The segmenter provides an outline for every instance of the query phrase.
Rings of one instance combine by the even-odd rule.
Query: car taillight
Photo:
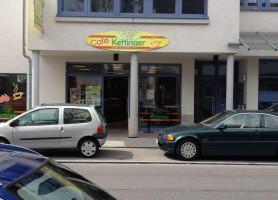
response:
[[[103,126],[101,125],[99,125],[97,129],[97,133],[103,133],[104,129],[103,131]]]

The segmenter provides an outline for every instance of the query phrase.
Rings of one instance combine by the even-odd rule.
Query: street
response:
[[[271,200],[277,199],[278,193],[278,173],[277,166],[247,165],[235,165],[179,164],[125,164],[81,163],[66,163],[64,164],[73,169],[87,178],[104,188],[118,199],[127,200],[156,200],[177,199],[182,200],[186,199],[207,200],[245,200],[264,199]]]

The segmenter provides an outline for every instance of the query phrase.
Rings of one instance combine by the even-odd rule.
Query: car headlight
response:
[[[170,135],[167,135],[167,140],[172,141],[174,140],[174,136]]]

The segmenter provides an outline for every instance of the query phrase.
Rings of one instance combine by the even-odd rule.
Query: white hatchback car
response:
[[[81,104],[42,104],[6,122],[0,124],[0,143],[14,144],[33,149],[78,149],[80,153],[83,157],[94,157],[97,153],[99,149],[106,141],[107,134],[106,129],[106,122],[104,118],[96,108],[92,106]]]

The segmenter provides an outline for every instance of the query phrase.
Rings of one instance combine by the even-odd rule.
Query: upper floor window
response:
[[[242,10],[278,10],[278,0],[240,0],[241,11]]]
[[[138,17],[161,18],[207,18],[207,0],[58,0],[58,16],[85,16],[108,17]]]

